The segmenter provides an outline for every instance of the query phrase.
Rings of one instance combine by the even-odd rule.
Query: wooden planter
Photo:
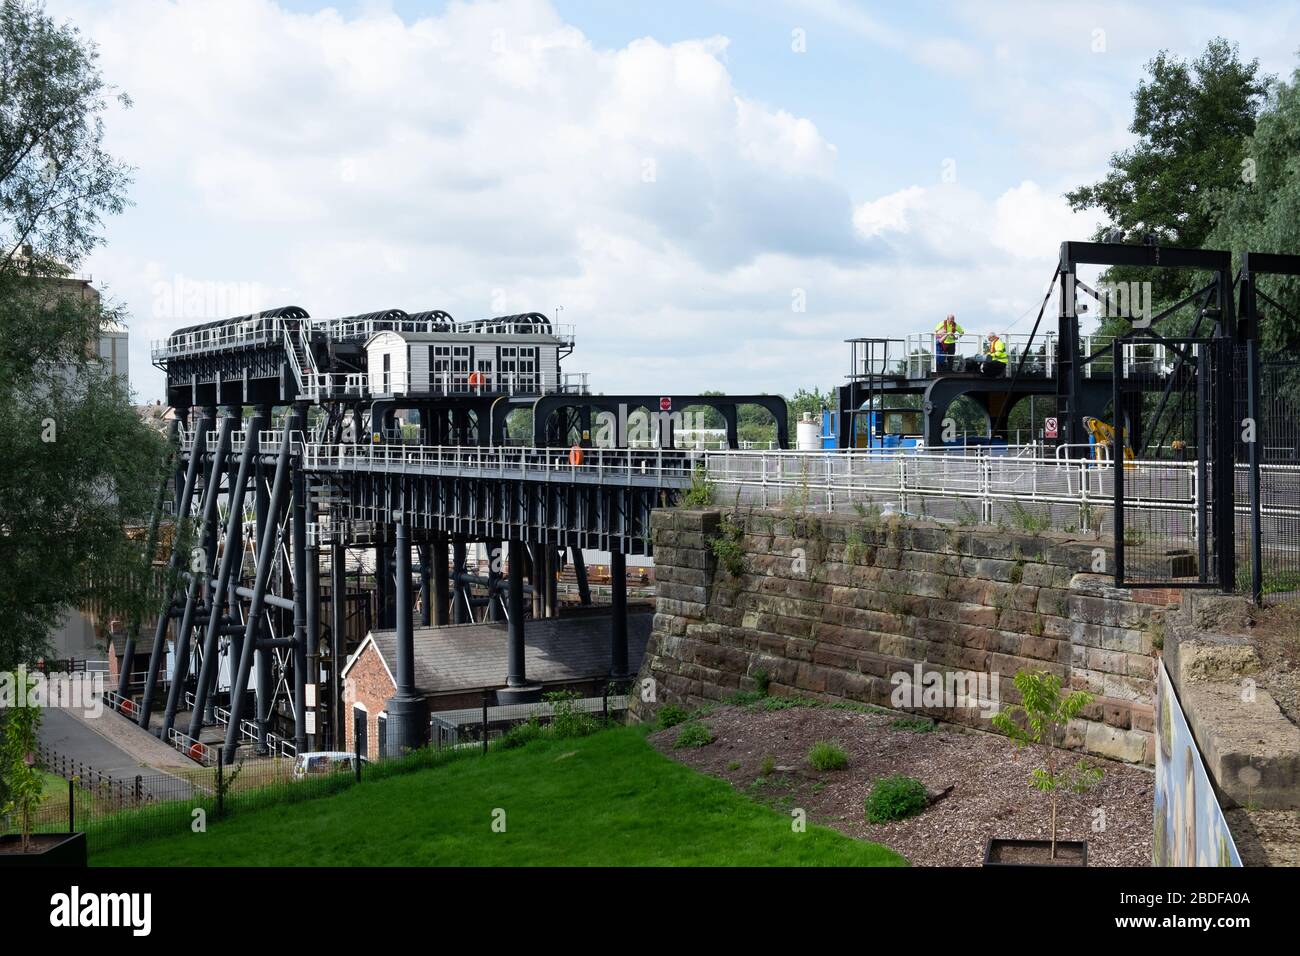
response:
[[[87,863],[87,847],[85,834],[81,832],[52,834],[48,833],[32,834],[30,851],[23,854],[21,834],[11,834],[0,836],[0,868],[38,866],[64,866],[85,867]]]
[[[1051,840],[1022,840],[993,838],[988,840],[983,866],[988,867],[1020,867],[1087,866],[1087,841],[1058,841],[1056,843],[1056,859],[1051,859]]]

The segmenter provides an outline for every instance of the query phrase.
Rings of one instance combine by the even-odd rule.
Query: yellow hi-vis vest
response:
[[[991,360],[999,363],[1006,364],[1008,359],[1005,342],[999,338],[993,342],[990,348],[989,356]]]
[[[936,337],[945,344],[952,344],[956,343],[958,336],[962,334],[964,330],[954,321],[951,328],[949,328],[946,320],[939,322],[935,329]]]

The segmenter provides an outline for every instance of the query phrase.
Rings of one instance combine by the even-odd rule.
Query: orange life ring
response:
[[[468,384],[473,387],[477,387],[484,384],[484,377],[482,372],[478,371],[472,371],[468,377]]]
[[[200,743],[195,743],[188,749],[188,756],[195,761],[202,763],[205,756],[205,747]]]
[[[133,701],[129,699],[124,699],[121,706],[121,713],[128,716],[133,714],[135,709]]]
[[[571,447],[569,454],[569,462],[573,467],[582,466],[584,455],[583,448],[576,444]]]

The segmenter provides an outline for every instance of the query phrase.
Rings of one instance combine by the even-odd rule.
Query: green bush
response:
[[[766,669],[760,667],[753,671],[752,676],[756,686],[757,692],[762,696],[768,696],[770,685],[770,674]]]
[[[577,709],[576,703],[581,697],[576,691],[556,691],[544,694],[544,699],[552,705],[552,717],[551,730],[557,738],[566,739],[586,736],[596,731],[599,726],[597,719],[592,715]]]
[[[705,746],[713,741],[713,736],[709,728],[704,724],[697,721],[691,721],[683,725],[677,736],[673,745],[677,749],[690,747],[696,748]]]
[[[892,720],[890,725],[892,729],[920,733],[927,733],[936,730],[936,724],[931,719],[920,717],[903,717]]]
[[[667,729],[685,722],[690,718],[690,714],[685,708],[675,704],[666,704],[658,710],[657,719],[660,728]]]
[[[542,738],[546,735],[546,730],[535,715],[524,723],[519,724],[511,728],[499,738],[498,745],[501,749],[513,749],[524,746]]]
[[[815,770],[822,771],[834,771],[844,769],[848,763],[847,755],[841,747],[834,743],[819,740],[809,751],[809,760]]]
[[[925,786],[914,778],[899,774],[877,780],[866,798],[865,807],[867,820],[872,823],[880,823],[907,818],[923,810],[927,804],[927,792]]]

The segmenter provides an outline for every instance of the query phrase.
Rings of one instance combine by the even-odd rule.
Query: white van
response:
[[[293,772],[294,779],[304,779],[309,776],[315,776],[338,772],[354,772],[356,755],[348,752],[330,751],[332,752],[309,752],[296,755]],[[363,756],[362,763],[366,762]]]

